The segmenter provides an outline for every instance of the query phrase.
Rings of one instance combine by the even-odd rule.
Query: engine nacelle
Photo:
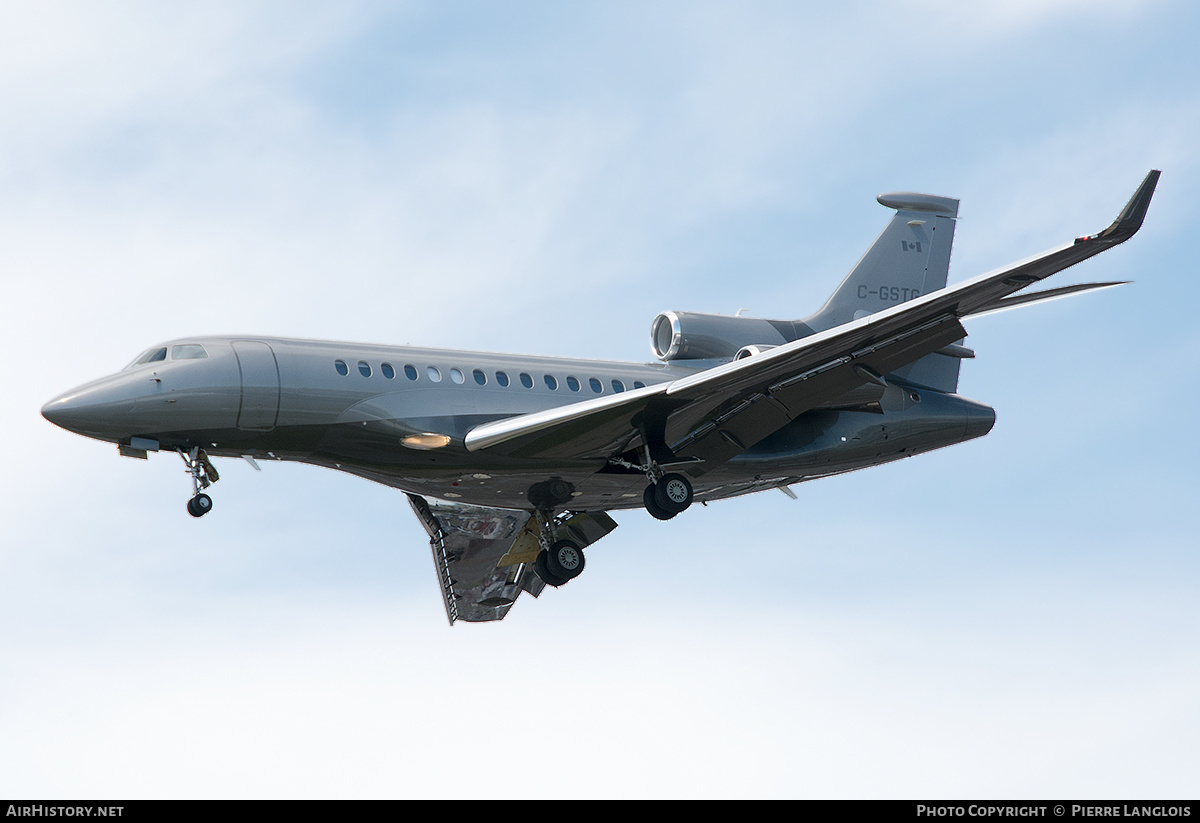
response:
[[[721,359],[732,358],[744,349],[754,346],[764,349],[785,343],[802,335],[793,321],[777,321],[746,317],[669,311],[659,314],[652,323],[651,340],[653,353],[662,360]]]
[[[754,356],[775,347],[770,345],[749,345],[741,347],[735,355],[733,360],[737,361],[749,357]]]

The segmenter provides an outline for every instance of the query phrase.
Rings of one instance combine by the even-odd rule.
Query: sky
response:
[[[5,458],[0,473],[0,797],[87,798],[397,797],[1194,798],[1200,793],[1200,559],[1194,526],[1200,362],[1195,208],[1184,195],[1200,185],[1200,9],[1184,0],[834,3],[63,2],[0,4],[0,332]],[[949,278],[954,283],[1106,227],[1150,168],[1164,172],[1142,232],[1047,284],[1130,279],[1133,284],[970,321],[960,393],[996,407],[998,422],[988,437],[898,463],[795,487],[798,501],[771,491],[693,509],[665,524],[640,511],[617,512],[618,530],[588,550],[587,573],[563,588],[520,601],[500,624],[447,626],[425,535],[400,492],[320,468],[224,461],[211,515],[196,521],[184,512],[191,482],[172,454],[139,461],[48,424],[38,410],[51,396],[120,368],[153,343],[194,334],[252,334],[647,361],[650,320],[669,309],[797,319],[816,310],[888,221],[877,193],[918,190],[962,199]]]

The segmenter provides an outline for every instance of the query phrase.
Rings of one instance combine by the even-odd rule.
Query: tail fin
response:
[[[955,226],[959,203],[958,199],[904,192],[878,195],[878,202],[897,211],[888,225],[821,309],[802,322],[815,331],[823,331],[946,287]],[[959,358],[934,354],[903,368],[901,377],[944,391],[953,391],[957,388]]]
[[[816,331],[825,330],[945,287],[959,201],[955,199],[912,193],[881,194],[877,199],[880,203],[896,210],[894,217],[823,307],[804,322]]]

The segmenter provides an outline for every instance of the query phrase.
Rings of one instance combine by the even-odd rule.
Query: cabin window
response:
[[[645,388],[645,384],[641,381],[634,381],[633,386],[636,390],[637,389]]]
[[[206,359],[208,356],[204,348],[197,344],[182,344],[171,347],[171,355],[172,359],[177,360],[202,359]]]
[[[617,379],[612,380],[612,385],[614,392],[620,393],[625,391],[625,387],[623,383]]]
[[[589,381],[589,385],[593,391],[598,394],[602,393],[603,389],[603,385],[599,379],[593,377]]]
[[[519,377],[522,384],[525,388],[533,388],[533,381],[530,375],[526,373],[520,373]]]
[[[496,371],[496,377],[497,383],[502,387],[506,387],[510,384],[510,379],[506,373],[502,371]]]
[[[547,387],[551,390],[557,390],[558,384],[556,378],[549,374],[544,375],[544,380]]]
[[[392,379],[395,377],[395,371],[391,364],[387,363],[381,363],[380,369],[385,378]]]
[[[457,384],[463,384],[465,379],[462,371],[456,367],[450,369],[450,376],[452,381]]]
[[[407,378],[414,381],[418,379],[418,372],[415,366],[407,363],[404,367],[404,372]]]
[[[476,383],[481,386],[486,385],[487,381],[487,377],[483,371],[479,369],[475,369],[472,374]]]
[[[580,384],[577,378],[573,376],[567,376],[566,381],[568,388],[573,392],[578,392],[580,389]]]
[[[348,368],[347,364],[343,361],[339,359],[335,361],[335,368],[338,373],[343,376],[348,375]]]
[[[357,365],[361,375],[365,377],[370,377],[372,373],[371,366],[367,362],[363,361],[359,361]]]
[[[436,383],[441,381],[442,375],[436,366],[427,366],[427,374],[430,380]]]

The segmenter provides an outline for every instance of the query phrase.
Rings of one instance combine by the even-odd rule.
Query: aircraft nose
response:
[[[66,392],[51,400],[42,407],[41,413],[44,418],[55,425],[70,431],[92,437],[107,439],[127,434],[124,429],[128,428],[130,414],[137,398],[123,380],[107,378]]]
[[[41,410],[42,416],[51,423],[70,431],[81,432],[94,428],[95,404],[87,402],[77,391],[62,394],[46,403]]]
[[[66,420],[69,415],[68,406],[68,402],[65,395],[56,398],[48,402],[42,407],[41,412],[42,416],[50,422],[61,427],[66,428]]]

